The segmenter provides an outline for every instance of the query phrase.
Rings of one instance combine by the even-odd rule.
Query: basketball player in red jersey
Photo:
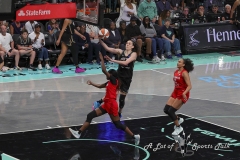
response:
[[[79,131],[75,131],[70,128],[69,129],[75,138],[80,138],[81,133],[89,126],[93,118],[100,116],[106,113],[108,113],[115,127],[124,131],[129,135],[135,140],[135,145],[138,145],[140,141],[140,135],[134,135],[127,126],[123,125],[120,121],[120,118],[118,112],[118,104],[116,100],[117,98],[118,92],[120,87],[118,75],[117,71],[113,69],[108,70],[107,72],[104,62],[103,57],[101,53],[99,53],[99,55],[101,62],[102,72],[106,75],[108,82],[103,84],[96,84],[92,82],[89,79],[87,82],[88,85],[90,85],[94,86],[98,88],[106,88],[106,92],[105,96],[103,100],[104,103],[98,108],[89,113],[85,122],[81,128],[80,127]]]
[[[183,119],[176,116],[175,112],[180,109],[183,104],[186,103],[189,98],[190,94],[190,91],[192,87],[189,75],[189,72],[193,71],[194,67],[193,61],[187,58],[188,59],[179,59],[177,66],[178,69],[174,72],[174,76],[173,80],[175,84],[175,86],[174,90],[171,95],[171,96],[168,100],[166,105],[164,109],[164,112],[169,115],[169,116],[175,124],[174,129],[175,129],[173,133],[171,134],[174,136],[179,135],[183,130],[183,128],[179,125],[184,121]]]

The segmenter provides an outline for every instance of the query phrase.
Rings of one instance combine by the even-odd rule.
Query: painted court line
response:
[[[226,127],[220,125],[210,122],[197,118],[190,116],[182,113],[178,113],[189,117],[193,118],[191,119],[196,119],[200,121],[201,121],[214,125],[227,129],[240,133],[240,131],[239,131]]]
[[[21,133],[25,132],[40,131],[40,130],[53,129],[60,128],[58,127],[53,127],[47,126],[47,128],[37,129],[28,130],[20,131],[12,132],[0,133],[0,135],[7,134]],[[158,117],[165,116],[167,115],[158,115],[154,116],[142,117],[127,119],[121,119],[121,121],[125,121],[139,119],[149,118],[154,117]],[[77,125],[63,126],[60,127],[64,128],[70,128],[74,126],[80,126],[84,124],[75,124]],[[97,122],[92,124],[95,124],[108,123],[112,123],[112,121],[105,121],[103,122]]]
[[[171,75],[170,74],[162,72],[152,69],[150,70],[152,71],[163,74],[167,75]]]

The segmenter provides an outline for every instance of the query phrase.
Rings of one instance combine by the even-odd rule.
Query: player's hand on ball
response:
[[[92,83],[89,79],[87,82],[88,85],[91,85]]]

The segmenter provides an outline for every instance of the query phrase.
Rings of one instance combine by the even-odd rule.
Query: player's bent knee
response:
[[[168,113],[170,117],[173,121],[177,120],[177,117],[175,113],[177,110],[178,109],[176,109],[171,106],[170,107],[168,111]]]
[[[98,116],[97,115],[97,114],[95,110],[91,112],[87,115],[87,117],[86,122],[91,123],[92,119]]]
[[[163,110],[165,114],[169,114],[168,111],[171,106],[167,104],[166,104]]]

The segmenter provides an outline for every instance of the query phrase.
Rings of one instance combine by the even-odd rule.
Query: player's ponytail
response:
[[[190,72],[194,70],[194,64],[192,60],[188,58],[184,59],[183,60],[185,65],[184,68],[187,72]]]

